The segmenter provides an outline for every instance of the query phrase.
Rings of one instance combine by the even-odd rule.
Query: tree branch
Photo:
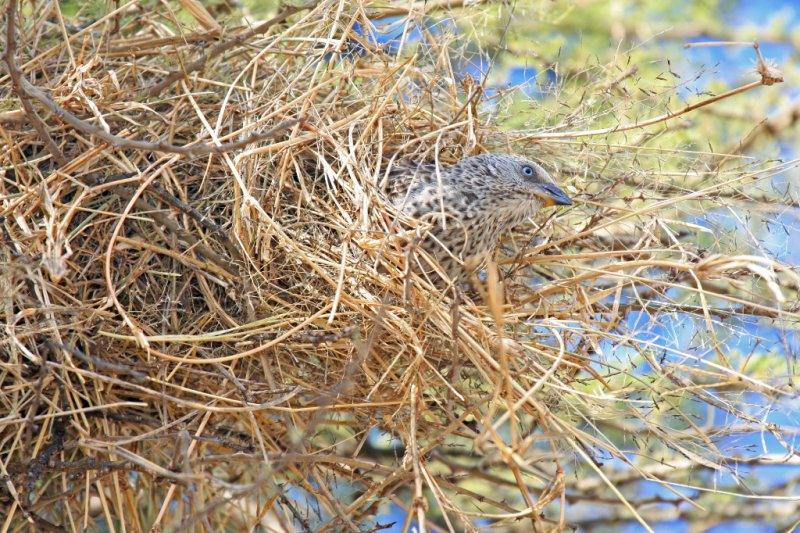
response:
[[[67,159],[48,133],[46,125],[36,112],[31,103],[24,85],[27,81],[15,63],[16,47],[16,27],[15,23],[17,7],[17,0],[9,0],[6,9],[6,52],[4,58],[14,87],[14,91],[20,99],[26,115],[31,122],[38,135],[58,166],[63,166],[67,164]]]

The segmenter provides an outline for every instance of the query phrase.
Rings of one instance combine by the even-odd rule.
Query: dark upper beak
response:
[[[537,185],[535,193],[547,207],[559,205],[571,205],[573,203],[566,193],[556,186],[552,184],[545,183]]]

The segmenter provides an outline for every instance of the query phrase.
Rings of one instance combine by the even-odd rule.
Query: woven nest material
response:
[[[536,144],[531,132],[509,136],[480,114],[481,83],[453,75],[458,36],[444,30],[392,54],[353,28],[375,13],[370,6],[320,3],[287,8],[263,25],[222,29],[199,3],[181,2],[195,17],[189,29],[160,4],[152,13],[133,1],[80,28],[58,19],[56,2],[41,2],[15,18],[15,49],[10,50],[27,87],[5,75],[1,88],[10,108],[3,115],[0,275],[4,329],[2,377],[3,507],[7,526],[76,530],[124,522],[128,530],[197,528],[239,530],[261,527],[323,531],[381,527],[375,520],[393,501],[415,519],[470,526],[478,515],[493,521],[555,527],[565,489],[562,453],[591,469],[590,444],[580,420],[599,409],[588,390],[614,396],[629,387],[646,395],[646,386],[609,384],[594,367],[603,338],[625,342],[621,310],[604,300],[620,290],[615,273],[665,269],[668,283],[639,287],[641,297],[656,297],[673,285],[692,287],[696,278],[726,281],[758,275],[779,293],[792,275],[767,260],[695,255],[657,224],[636,223],[661,211],[642,208],[637,217],[602,218],[632,209],[593,210],[621,190],[591,183],[609,161],[590,151],[581,156],[558,144]],[[587,191],[568,212],[550,213],[505,236],[498,255],[459,298],[425,276],[437,265],[415,247],[426,229],[388,206],[378,191],[389,159],[409,157],[447,164],[474,153],[509,150],[541,160],[571,191]],[[16,95],[38,110],[53,152]]]

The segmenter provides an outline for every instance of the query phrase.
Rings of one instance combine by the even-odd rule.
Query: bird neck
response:
[[[504,230],[506,229],[520,224],[533,215],[536,211],[538,206],[536,201],[528,200],[514,202],[506,207],[502,214]]]

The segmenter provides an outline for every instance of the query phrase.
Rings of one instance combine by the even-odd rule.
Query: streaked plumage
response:
[[[450,277],[458,277],[465,267],[471,270],[496,245],[501,232],[519,224],[545,206],[558,205],[571,205],[571,201],[541,166],[524,158],[495,154],[484,154],[464,159],[450,167],[436,169],[434,164],[396,164],[390,169],[385,188],[386,197],[400,210],[411,217],[431,224],[432,228],[422,244],[423,248],[435,257]]]

